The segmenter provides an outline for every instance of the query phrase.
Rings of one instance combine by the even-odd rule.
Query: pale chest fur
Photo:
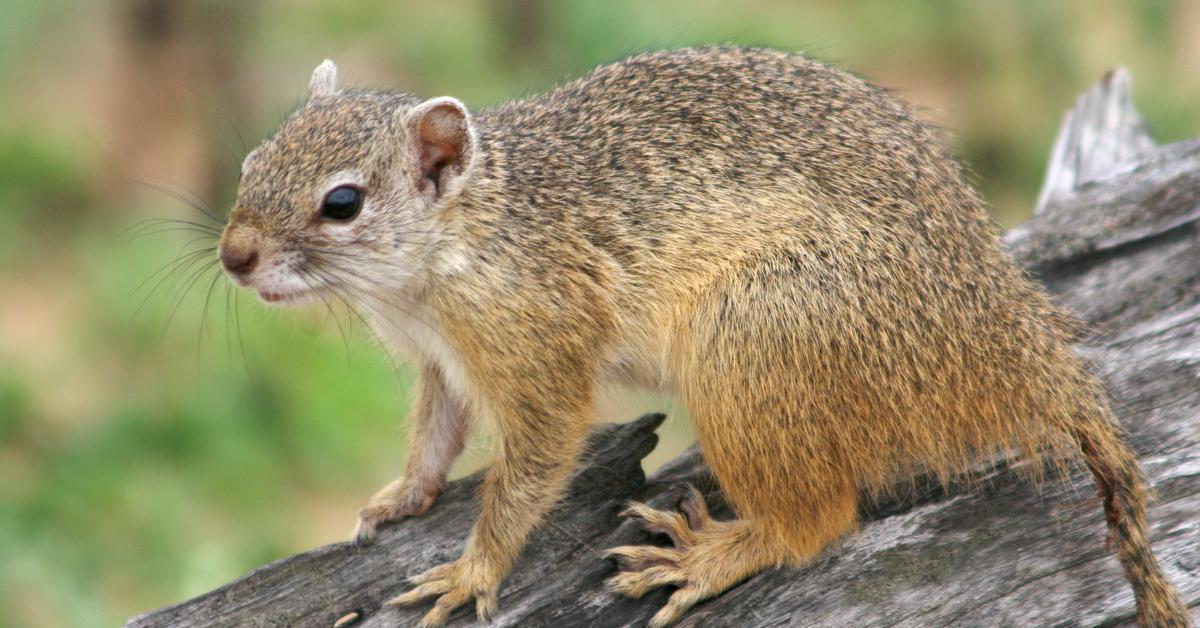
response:
[[[469,398],[466,371],[461,359],[439,326],[434,312],[424,304],[413,301],[398,302],[380,297],[373,297],[361,304],[360,311],[379,340],[384,344],[387,351],[397,359],[429,363],[437,366],[444,376],[446,387],[464,400]]]
[[[437,366],[445,376],[447,388],[468,401],[471,388],[466,368],[457,351],[437,322],[436,314],[428,306],[415,302],[396,303],[391,299],[377,297],[362,304],[360,311],[377,337],[392,356],[399,360],[424,362]],[[666,348],[648,338],[634,339],[645,334],[631,334],[623,337],[607,349],[597,376],[598,382],[616,383],[667,393],[675,392],[666,371]]]

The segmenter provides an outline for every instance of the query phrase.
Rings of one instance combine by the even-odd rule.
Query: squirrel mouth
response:
[[[296,304],[308,301],[313,297],[312,290],[301,290],[286,292],[277,292],[260,289],[257,291],[259,298],[268,303],[281,305]]]

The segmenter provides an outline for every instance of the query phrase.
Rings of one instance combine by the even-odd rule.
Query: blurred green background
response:
[[[670,0],[660,2],[513,0],[495,2],[154,0],[107,1],[5,0],[0,13],[0,358],[0,625],[113,625],[138,612],[204,592],[274,558],[347,537],[358,505],[402,468],[410,371],[389,361],[344,314],[325,310],[269,312],[251,296],[230,292],[206,251],[155,274],[180,254],[212,245],[186,231],[161,231],[146,218],[208,219],[190,205],[225,211],[243,154],[303,99],[310,70],[326,56],[338,61],[345,84],[391,86],[429,96],[452,93],[477,109],[540,90],[634,51],[707,43],[761,44],[813,54],[896,90],[949,131],[1003,225],[1016,224],[1030,209],[1060,116],[1078,93],[1114,64],[1127,64],[1135,79],[1136,99],[1161,142],[1200,134],[1200,2],[995,0],[908,2]],[[610,395],[601,414],[610,421],[670,405],[667,400],[620,392]],[[647,465],[651,468],[688,445],[688,427],[681,419],[665,426],[666,440]],[[456,472],[471,470],[486,459],[486,443],[478,440]]]

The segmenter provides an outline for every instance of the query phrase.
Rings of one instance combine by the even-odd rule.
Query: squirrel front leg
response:
[[[463,450],[469,422],[469,409],[460,397],[448,389],[440,369],[432,364],[424,364],[417,385],[418,392],[408,421],[412,428],[408,457],[403,475],[377,492],[358,513],[358,522],[354,535],[355,544],[363,545],[373,540],[378,526],[382,523],[420,515],[427,511],[441,491],[452,463]]]
[[[592,410],[592,382],[590,369],[565,370],[562,359],[555,359],[514,378],[502,375],[505,369],[492,369],[481,401],[499,431],[499,454],[488,470],[480,491],[481,511],[462,555],[456,561],[438,566],[411,579],[418,587],[391,600],[390,604],[410,604],[437,594],[438,600],[422,621],[423,626],[441,626],[454,609],[474,599],[479,619],[487,620],[497,608],[496,590],[524,546],[527,535],[562,494],[581,449]]]

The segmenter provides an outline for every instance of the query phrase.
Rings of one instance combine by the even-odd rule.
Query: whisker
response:
[[[400,293],[394,292],[384,295],[367,287],[374,284],[372,278],[352,269],[340,268],[336,270],[352,278],[361,281],[364,286],[355,281],[349,281],[349,287],[354,288],[363,299],[377,301],[382,305],[388,307],[421,324],[428,330],[448,344],[448,340],[442,335],[439,327],[429,321],[420,313],[406,306],[418,305]],[[377,308],[372,308],[376,313],[387,318],[394,328],[399,326]]]
[[[242,356],[243,366],[248,377],[252,379],[254,377],[250,370],[249,364],[246,353],[240,325],[240,292],[234,290],[233,294],[234,312],[234,322],[237,338],[239,350]]]
[[[224,286],[225,303],[225,341],[227,353],[227,361],[231,371],[233,368],[233,352],[232,347],[233,339],[233,335],[231,327],[231,301],[233,297],[231,294],[232,286],[228,281]]]
[[[370,294],[358,286],[346,285],[346,290],[360,297],[356,300],[360,305],[375,313],[381,320],[389,325],[407,339],[411,345],[415,347],[420,346],[408,331],[385,312],[380,310],[373,302],[377,301],[400,312],[407,317],[423,323],[435,334],[440,336],[436,329],[404,308],[381,299],[373,299]]]
[[[188,247],[198,243],[203,243],[205,242],[214,245],[206,248],[211,252],[216,252],[218,249],[217,242],[212,239],[208,236],[196,236],[186,242],[180,246],[179,251],[181,252]]]
[[[175,259],[166,263],[145,279],[133,290],[131,296],[136,296],[139,291],[148,283],[161,273],[165,271],[169,268],[177,265],[192,257],[217,251],[215,247],[208,249],[202,249],[178,255]]]
[[[341,323],[328,300],[322,299],[328,313],[329,318],[333,318],[343,342],[348,372],[351,368],[350,349],[350,341],[345,329]],[[315,285],[325,289],[325,282],[318,276],[314,275],[311,271],[303,269],[298,269],[298,273],[305,278],[305,282],[309,285],[311,290]]]
[[[372,291],[357,285],[355,281],[346,281],[348,288],[353,288],[360,297],[359,301],[377,301],[422,324],[431,332],[448,343],[437,327],[411,309],[405,308],[402,304],[391,300],[385,296],[379,295]],[[344,273],[354,279],[358,279],[370,285],[372,282],[370,278],[355,271],[347,268],[335,268],[336,272]],[[409,340],[413,341],[412,337],[402,330],[400,326],[392,320],[376,307],[371,307],[372,310],[387,320],[395,328],[402,331]],[[399,294],[393,293],[394,297],[404,299],[409,304],[413,303]],[[321,261],[313,257],[313,261],[320,265]],[[326,273],[332,275],[333,270]],[[367,302],[363,306],[370,306]]]
[[[202,307],[199,329],[197,336],[197,344],[196,355],[197,371],[199,371],[200,365],[201,346],[205,335],[208,308],[214,291],[217,284],[223,274],[220,268],[217,267],[209,284]]]
[[[403,377],[402,369],[396,361],[393,352],[389,350],[383,339],[381,339],[363,315],[359,312],[347,301],[350,297],[343,294],[337,287],[330,286],[331,292],[355,318],[357,318],[366,329],[388,362],[397,378],[399,379]]]
[[[340,281],[326,270],[322,275],[325,279],[326,285],[333,287],[341,287],[341,293],[349,297],[356,295],[360,298],[353,299],[360,307],[368,309],[385,322],[389,324],[416,346],[415,340],[408,334],[406,330],[377,308],[371,301],[378,300],[365,290],[348,281]],[[364,323],[374,332],[373,327],[363,318]],[[319,262],[314,270],[319,271],[321,267],[319,260],[313,260]],[[355,310],[357,314],[356,308],[350,308]],[[415,316],[410,316],[415,319]]]
[[[186,225],[205,232],[218,235],[222,232],[219,228],[201,223],[178,219],[161,217],[142,220],[136,222],[122,230],[118,235],[118,239],[128,234],[131,238],[135,238],[143,232],[156,226],[160,226],[168,224],[175,225]]]
[[[170,227],[162,227],[155,229],[145,229],[130,238],[129,241],[133,242],[150,236],[173,232],[182,232],[199,233],[203,237],[199,238],[215,241],[219,239],[220,233],[204,230],[189,226],[172,226]]]
[[[197,196],[190,192],[194,198],[189,198],[164,186],[146,181],[136,181],[136,183],[167,195],[199,212],[212,220],[219,226],[224,226],[225,220],[217,216],[215,212],[211,211],[204,206]]]
[[[167,281],[174,277],[181,279],[198,262],[205,256],[214,252],[216,248],[211,249],[199,250],[188,254],[167,265],[174,266],[170,271],[160,277],[151,289],[145,295],[131,316],[134,320],[163,285]]]
[[[427,216],[416,216],[406,221],[398,223],[391,223],[388,226],[394,229],[399,229],[422,221],[433,220],[440,218],[451,210],[456,207],[453,205],[448,205]],[[404,203],[410,201],[412,197],[409,197],[399,202]]]
[[[169,310],[167,319],[163,327],[162,334],[165,334],[177,312],[188,295],[202,276],[216,264],[215,259],[206,265],[203,265],[187,276],[182,285],[177,291],[177,295],[172,302]]]
[[[242,160],[242,156],[240,156],[245,154],[244,150],[241,155],[222,138],[218,136],[215,141],[221,148],[228,165],[230,165],[234,168],[239,168]],[[213,139],[213,135],[202,133],[198,131],[192,131],[191,135],[196,138],[210,143]]]
[[[187,85],[183,85],[184,89],[190,92],[196,98],[216,111],[234,132],[242,148],[243,154],[248,153],[249,149],[244,137],[240,130],[226,112],[214,102],[208,100],[202,95]]]

